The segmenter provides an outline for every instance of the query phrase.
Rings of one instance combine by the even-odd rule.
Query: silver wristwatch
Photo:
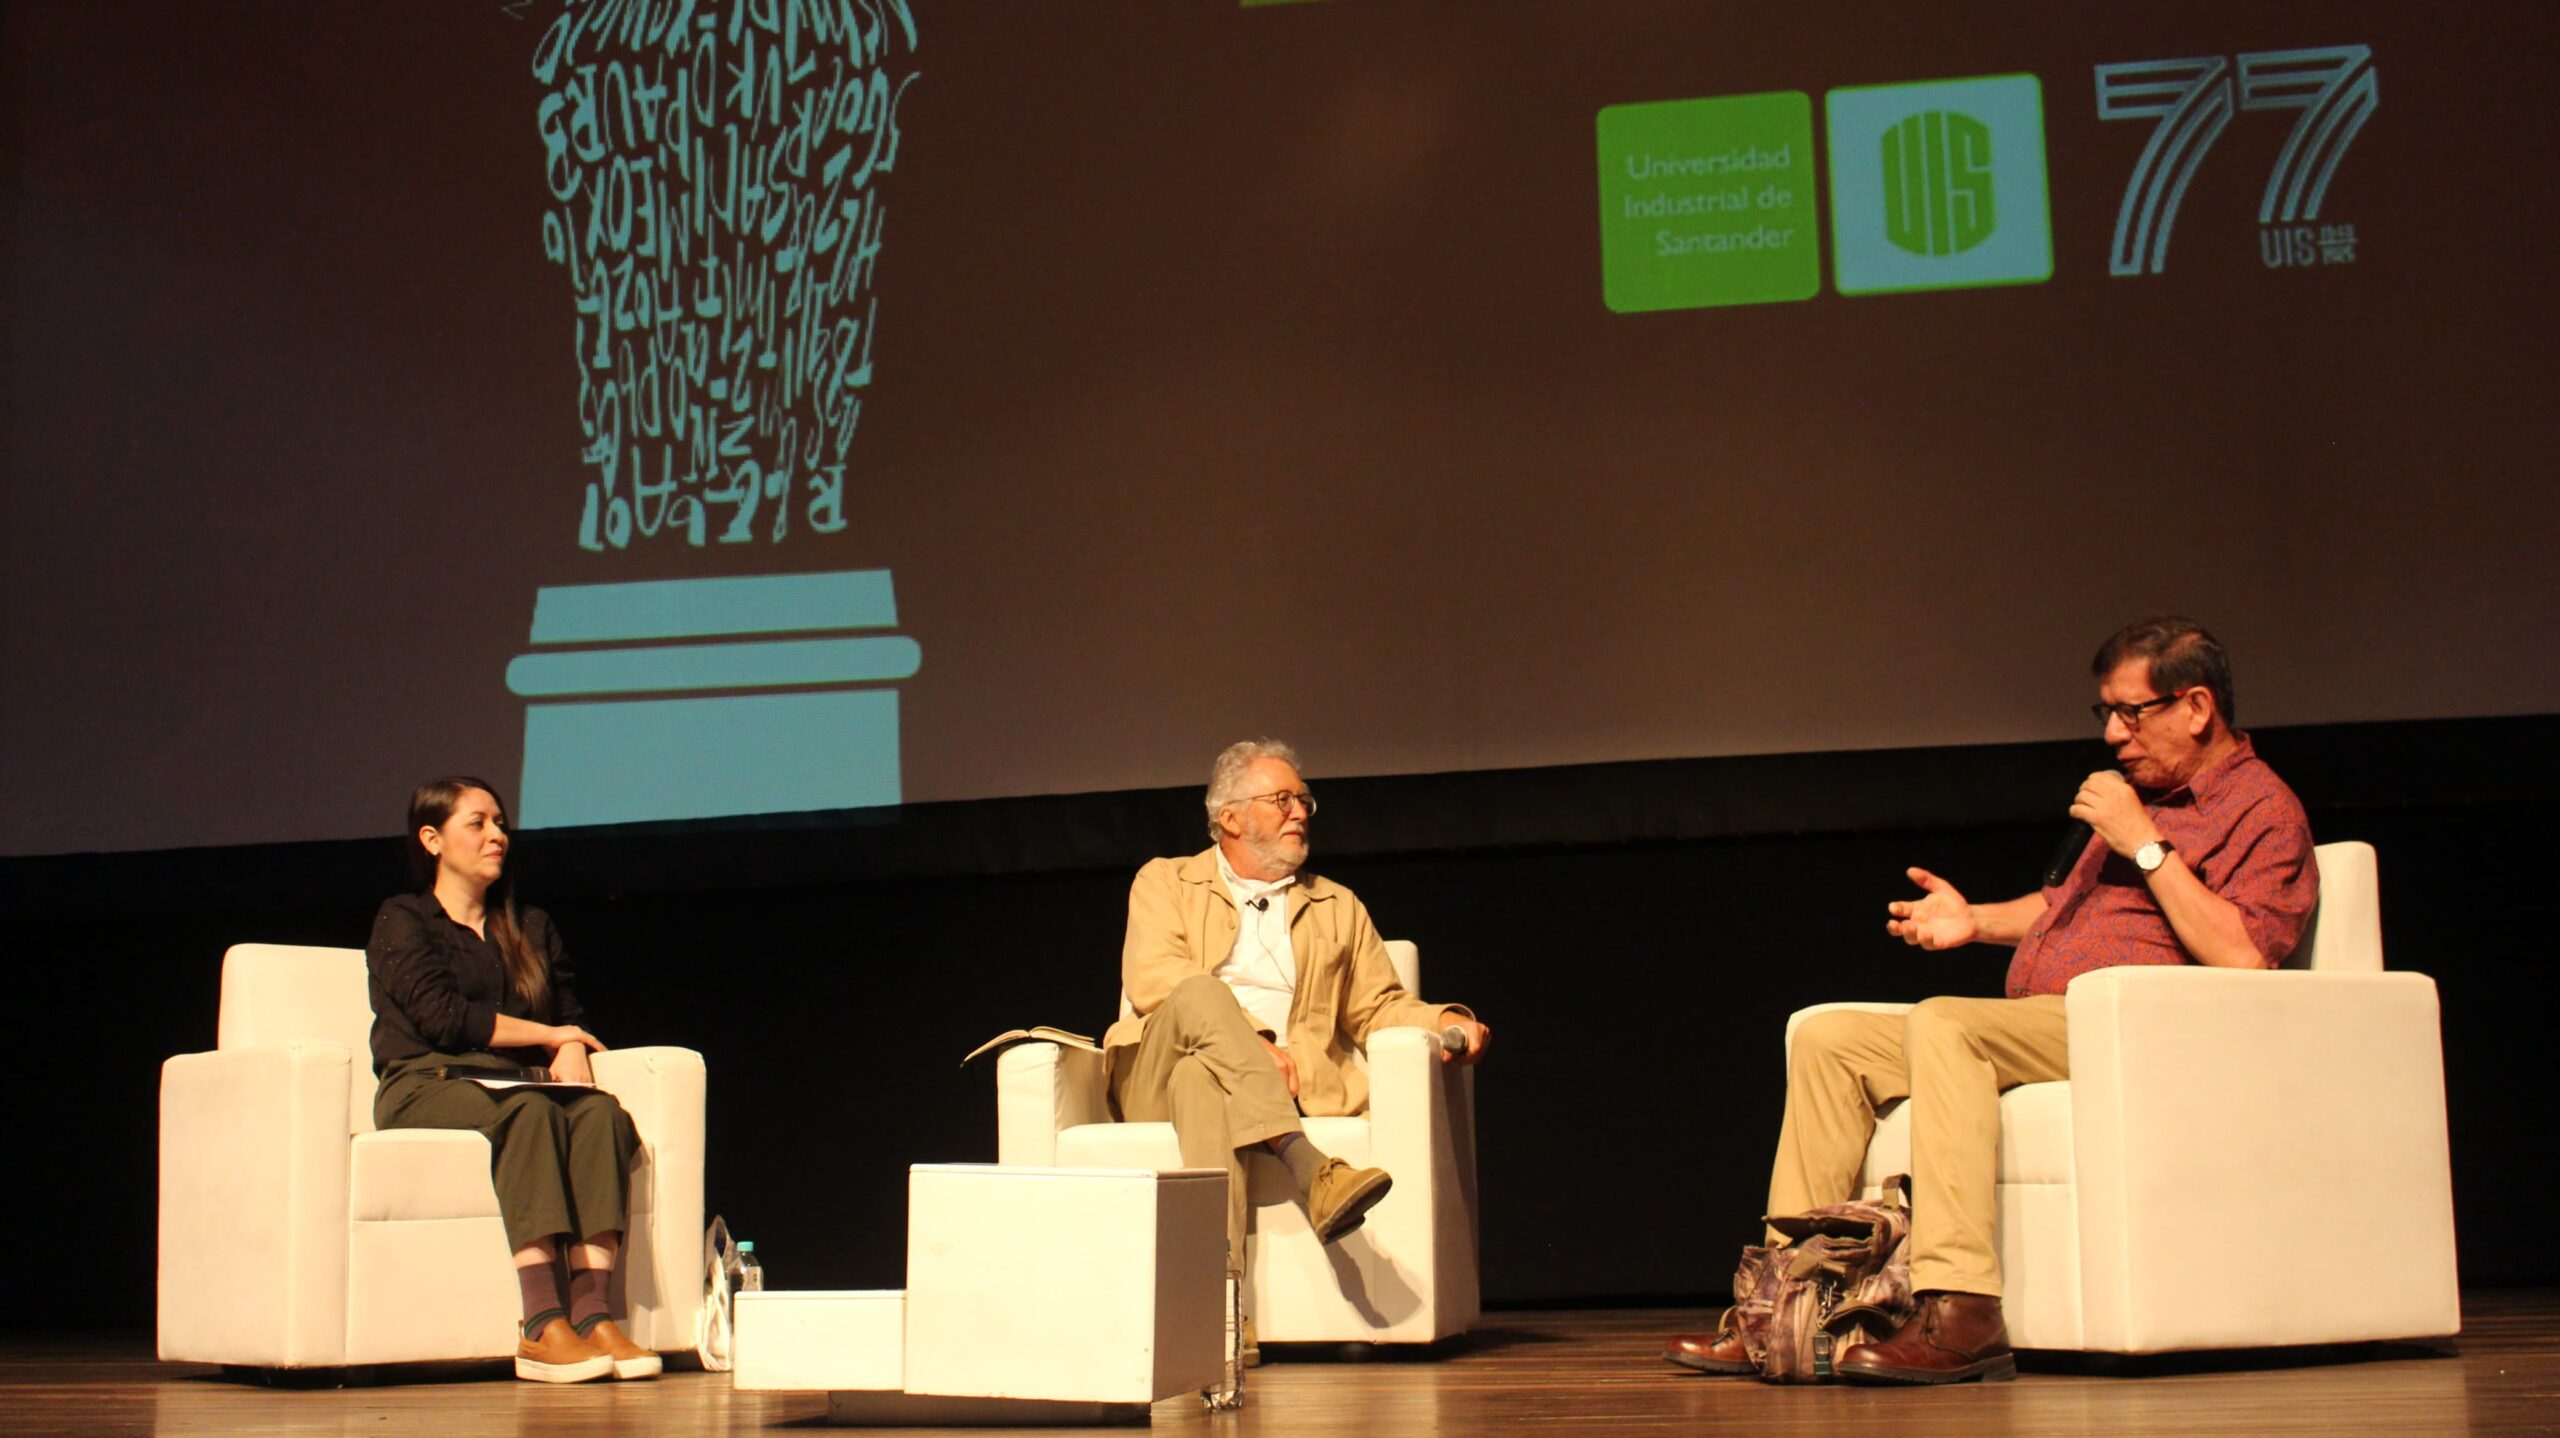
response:
[[[2137,869],[2147,876],[2159,870],[2174,847],[2165,837],[2142,846],[2135,851],[2132,858]]]

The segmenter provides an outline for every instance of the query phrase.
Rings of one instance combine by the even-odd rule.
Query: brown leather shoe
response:
[[[1917,1294],[1918,1306],[1913,1317],[1882,1342],[1854,1346],[1834,1366],[1838,1378],[1854,1382],[1888,1384],[1939,1384],[1971,1380],[2002,1381],[2016,1378],[2016,1369],[1997,1296],[1935,1291]]]
[[[659,1354],[636,1345],[610,1317],[597,1322],[588,1335],[588,1341],[611,1357],[613,1376],[621,1381],[659,1377],[664,1367]]]
[[[578,1383],[604,1377],[614,1373],[614,1360],[607,1352],[579,1337],[564,1316],[553,1317],[534,1339],[521,1339],[515,1361],[515,1375],[522,1380],[555,1383]]]
[[[1739,1332],[1721,1328],[1714,1333],[1673,1335],[1668,1339],[1662,1356],[1666,1361],[1706,1374],[1722,1376],[1753,1376],[1759,1372]]]
[[[1308,1202],[1309,1219],[1321,1243],[1330,1244],[1361,1227],[1367,1211],[1388,1195],[1393,1178],[1381,1168],[1355,1169],[1339,1158],[1329,1158],[1318,1171],[1310,1187]]]

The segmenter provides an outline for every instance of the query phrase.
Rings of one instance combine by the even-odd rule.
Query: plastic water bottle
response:
[[[1244,1369],[1242,1351],[1242,1275],[1231,1266],[1225,1276],[1224,1331],[1223,1358],[1217,1386],[1202,1391],[1201,1396],[1206,1408],[1213,1412],[1231,1411],[1240,1407],[1243,1401]]]
[[[737,1270],[735,1292],[761,1292],[764,1287],[764,1274],[753,1242],[741,1240],[736,1243]]]

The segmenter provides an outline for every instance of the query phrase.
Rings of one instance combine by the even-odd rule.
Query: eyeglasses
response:
[[[1316,796],[1304,791],[1276,791],[1248,797],[1247,802],[1259,802],[1272,804],[1284,817],[1294,805],[1302,805],[1308,817],[1312,818],[1317,810]]]
[[[2111,717],[2121,719],[2129,730],[2138,727],[2144,715],[2150,710],[2176,702],[2191,690],[2181,689],[2171,694],[2137,703],[2112,704],[2100,702],[2091,705],[2089,710],[2102,727]]]

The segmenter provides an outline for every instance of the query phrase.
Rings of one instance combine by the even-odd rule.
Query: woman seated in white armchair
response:
[[[495,1187],[522,1291],[523,1322],[516,1360],[517,1377],[547,1383],[656,1376],[661,1359],[630,1341],[609,1307],[626,1222],[629,1176],[641,1142],[620,1102],[592,1085],[588,1054],[606,1047],[585,1029],[559,936],[541,909],[518,906],[504,868],[509,846],[504,806],[488,782],[452,776],[420,785],[407,810],[409,857],[421,891],[389,898],[379,909],[367,949],[378,1128],[472,1129],[490,1140]],[[543,1067],[556,1082],[591,1086],[490,1088],[468,1074],[496,1075]]]

